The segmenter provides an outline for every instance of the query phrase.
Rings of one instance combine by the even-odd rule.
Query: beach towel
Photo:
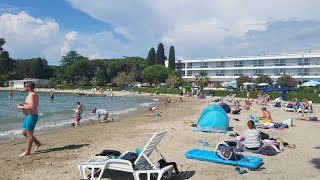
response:
[[[211,150],[191,149],[184,154],[187,158],[192,159],[217,163],[240,166],[249,168],[256,169],[260,167],[263,163],[263,159],[259,157],[251,156],[241,156],[239,160],[238,158],[238,161],[231,160],[227,160],[223,159],[217,155],[216,155],[215,151]]]

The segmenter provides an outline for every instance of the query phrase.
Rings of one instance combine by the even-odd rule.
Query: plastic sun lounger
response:
[[[148,180],[150,179],[151,174],[158,174],[157,179],[160,180],[164,173],[168,172],[167,176],[170,177],[172,173],[173,166],[171,165],[161,168],[156,167],[154,163],[149,158],[154,149],[160,154],[161,158],[165,160],[161,153],[156,147],[160,142],[166,133],[164,130],[163,132],[155,133],[151,138],[147,144],[137,158],[133,165],[130,161],[122,159],[109,159],[104,156],[96,156],[92,158],[86,162],[81,164],[78,166],[80,173],[81,179],[87,178],[85,171],[87,168],[91,168],[91,175],[90,179],[94,179],[94,172],[94,168],[100,170],[99,177],[96,179],[101,179],[105,169],[108,169],[128,172],[132,173],[135,180],[140,180],[140,174],[147,174]]]
[[[243,156],[240,160],[236,161],[232,160],[225,160],[216,155],[216,153],[212,150],[211,150],[191,149],[185,153],[185,155],[187,158],[210,162],[226,164],[231,165],[236,165],[244,167],[256,169],[260,167],[263,163],[263,159],[259,157],[251,156]]]

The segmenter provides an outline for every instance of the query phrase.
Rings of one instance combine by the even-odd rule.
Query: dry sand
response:
[[[320,179],[320,143],[319,132],[320,122],[294,121],[295,127],[283,130],[260,130],[274,137],[279,137],[288,143],[296,145],[296,149],[287,148],[279,154],[271,157],[244,152],[245,155],[255,155],[263,158],[265,170],[257,171],[250,171],[246,174],[239,175],[233,166],[194,160],[185,158],[184,153],[193,148],[211,149],[215,147],[205,147],[198,144],[198,140],[206,141],[213,146],[222,140],[229,140],[234,139],[228,134],[237,132],[241,134],[246,128],[247,118],[249,114],[260,116],[261,112],[261,106],[255,105],[248,111],[243,110],[241,115],[228,115],[240,119],[240,122],[231,120],[230,125],[234,129],[225,134],[217,133],[191,132],[194,128],[189,126],[188,122],[196,122],[202,110],[211,103],[206,100],[189,99],[185,98],[186,102],[178,103],[178,96],[172,96],[173,102],[165,106],[160,107],[161,117],[149,116],[147,112],[130,117],[123,118],[115,122],[85,125],[80,127],[72,127],[38,135],[38,139],[44,143],[39,152],[26,157],[17,157],[26,146],[26,139],[11,140],[0,144],[0,164],[1,179],[80,179],[77,165],[106,149],[110,149],[124,151],[136,148],[143,148],[154,132],[167,131],[166,135],[158,146],[162,153],[168,161],[175,161],[182,174],[172,179],[199,179],[203,180],[222,179]],[[298,117],[302,115],[291,112],[284,112],[283,108],[268,107],[275,121],[280,123],[287,117]],[[114,171],[105,171],[102,179],[133,179],[130,173],[121,173]],[[320,109],[319,105],[314,105],[314,112],[312,116],[319,116]],[[160,98],[164,100],[165,96],[152,96]],[[158,160],[155,155],[153,160]]]

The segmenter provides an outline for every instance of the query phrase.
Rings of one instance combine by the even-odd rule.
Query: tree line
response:
[[[168,68],[165,67],[166,56],[165,56],[163,44],[159,42],[157,53],[153,47],[149,52],[147,58],[135,57],[129,57],[109,59],[97,59],[89,60],[89,58],[81,55],[75,50],[69,52],[61,58],[60,65],[56,66],[48,65],[47,60],[42,58],[20,59],[11,59],[8,51],[4,50],[3,45],[7,42],[2,38],[0,38],[0,84],[3,84],[5,81],[15,79],[33,78],[42,79],[50,79],[53,84],[66,83],[84,85],[93,85],[104,86],[108,84],[123,86],[133,82],[147,82],[151,84],[155,83],[156,85],[160,83],[166,82],[174,86],[176,86],[182,82],[181,75],[175,71],[175,54],[173,45],[170,47]]]

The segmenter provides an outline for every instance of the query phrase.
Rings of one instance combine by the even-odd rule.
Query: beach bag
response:
[[[233,150],[235,149],[231,147],[225,142],[220,142],[222,143],[218,143],[216,147],[215,152],[218,156],[225,160],[234,160],[234,161],[238,160],[238,154]]]
[[[276,102],[274,106],[275,107],[281,107],[281,102]]]
[[[317,121],[317,117],[309,117],[308,120],[311,121]]]
[[[127,160],[131,162],[134,169],[134,163],[138,156],[138,154],[134,152],[129,152],[125,154],[122,158],[122,159]]]
[[[269,156],[273,156],[277,154],[277,151],[271,146],[265,146],[267,147],[263,147],[261,150],[261,154]]]
[[[293,118],[286,118],[282,124],[285,124],[289,126],[290,127],[294,126],[293,125]]]
[[[100,154],[96,154],[96,156],[120,156],[121,154],[121,152],[116,150],[103,150]]]
[[[241,111],[240,110],[236,110],[231,113],[233,114],[240,114]]]

